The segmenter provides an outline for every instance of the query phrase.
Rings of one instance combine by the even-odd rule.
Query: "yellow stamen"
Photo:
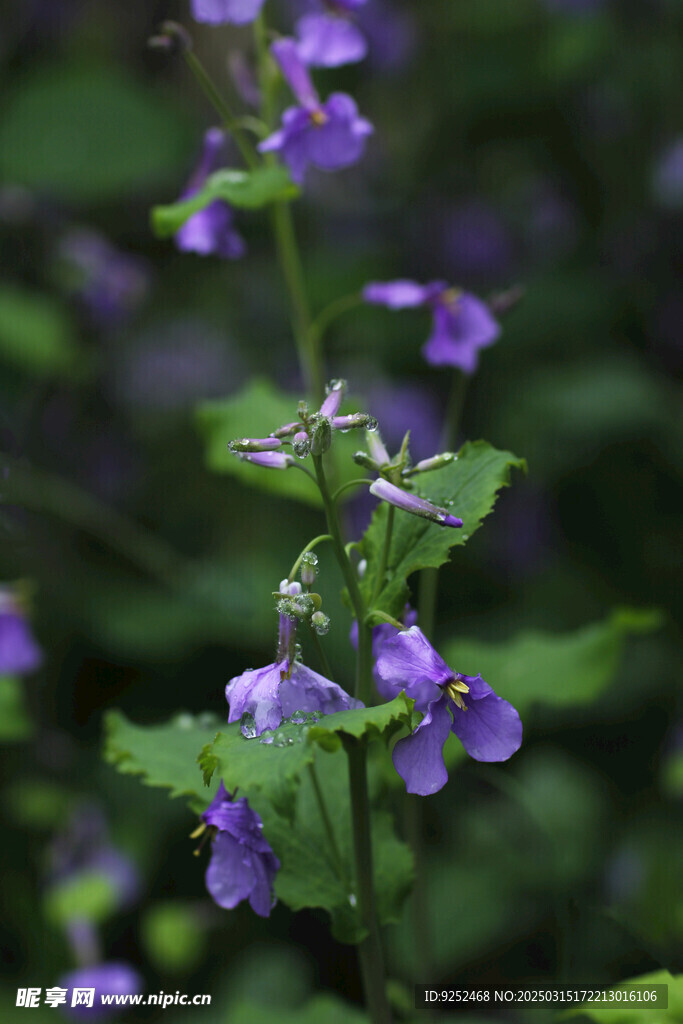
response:
[[[207,825],[202,821],[197,828],[190,834],[189,838],[193,839],[197,838],[203,834],[207,827]]]
[[[315,126],[320,127],[327,123],[328,117],[326,113],[323,110],[319,109],[311,112],[310,117],[312,122]]]
[[[440,297],[442,302],[447,306],[456,308],[462,294],[461,290],[455,287],[451,287],[443,291]]]
[[[452,679],[444,688],[448,697],[450,697],[459,709],[466,711],[467,707],[464,702],[462,696],[463,693],[469,693],[469,686],[460,680]]]

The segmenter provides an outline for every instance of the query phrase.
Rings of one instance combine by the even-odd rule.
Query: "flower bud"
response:
[[[238,439],[228,442],[228,448],[232,453],[249,452],[258,452],[273,451],[281,448],[281,441],[273,437],[267,438],[257,438],[253,439],[247,438]]]
[[[308,552],[302,557],[301,570],[301,581],[304,586],[309,587],[315,583],[317,572],[318,556],[313,552]]]
[[[330,618],[321,611],[316,611],[311,618],[311,624],[318,635],[325,635],[329,632],[330,624]]]
[[[294,435],[292,442],[292,446],[294,453],[298,458],[303,459],[307,457],[311,449],[310,437],[306,431],[300,431]]]
[[[346,381],[339,379],[333,379],[326,387],[326,397],[319,411],[320,415],[324,417],[332,417],[337,414],[341,405],[346,387]]]
[[[377,463],[364,451],[357,451],[352,456],[352,460],[358,465],[362,466],[362,467],[372,471],[377,471],[379,467]]]
[[[456,457],[454,453],[450,452],[445,452],[420,461],[403,475],[412,475],[416,473],[426,472],[440,469],[452,462]]]
[[[315,428],[310,450],[314,456],[320,456],[330,449],[332,432],[329,418],[322,417],[318,422]]]

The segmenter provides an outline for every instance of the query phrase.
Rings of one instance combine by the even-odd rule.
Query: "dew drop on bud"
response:
[[[365,425],[365,429],[370,432],[377,432],[379,424],[377,419],[368,415]]]

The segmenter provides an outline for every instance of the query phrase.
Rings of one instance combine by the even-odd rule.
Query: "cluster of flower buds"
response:
[[[338,430],[344,433],[352,429],[364,429],[371,433],[377,430],[377,420],[363,412],[346,415],[338,415],[346,387],[346,381],[333,379],[326,387],[326,397],[318,410],[310,413],[306,402],[299,402],[297,419],[278,428],[265,438],[245,438],[231,441],[228,446],[231,452],[246,461],[271,469],[286,469],[295,464],[294,456],[299,459],[305,459],[308,455],[321,456],[331,447],[333,431]],[[294,455],[282,449],[289,444]]]
[[[366,434],[368,451],[357,451],[353,457],[356,463],[379,474],[379,478],[371,484],[370,491],[373,495],[403,510],[442,525],[461,528],[462,520],[452,515],[449,510],[436,505],[412,493],[412,478],[421,473],[440,469],[454,461],[457,456],[452,452],[439,453],[412,466],[408,449],[409,431],[405,435],[399,452],[391,458],[380,436],[375,430]]]
[[[283,619],[295,624],[299,620],[306,622],[320,635],[329,633],[330,619],[322,610],[322,599],[321,595],[310,590],[312,583],[307,582],[313,569],[313,582],[315,579],[317,556],[313,555],[314,563],[302,561],[301,572],[302,580],[307,588],[307,592],[303,593],[301,584],[284,580],[280,585],[280,590],[273,595],[276,599],[276,608],[281,618],[281,625]],[[283,651],[282,656],[288,653]]]

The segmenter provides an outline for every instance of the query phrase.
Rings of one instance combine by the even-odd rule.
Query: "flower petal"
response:
[[[226,698],[229,703],[229,723],[239,721],[244,714],[252,714],[257,736],[266,730],[277,728],[283,718],[281,702],[278,693],[282,673],[287,672],[287,662],[269,665],[257,670],[248,670],[241,675],[230,680],[226,687]]]
[[[430,703],[422,721],[411,735],[396,743],[392,755],[392,760],[397,771],[406,784],[407,792],[424,796],[433,794],[442,788],[448,780],[448,775],[443,758],[443,748],[451,727],[451,720],[447,702],[442,696]]]
[[[243,900],[249,897],[257,882],[257,877],[254,861],[259,855],[253,853],[227,832],[219,831],[213,840],[211,860],[206,871],[206,883],[208,891],[217,904],[226,909],[232,909]]]
[[[405,689],[407,696],[416,699],[416,710],[424,710],[430,702],[438,698],[440,692],[439,687],[453,678],[453,673],[417,626],[412,627],[386,639],[381,648],[376,665],[376,675],[398,693],[401,689]]]
[[[319,711],[325,714],[364,707],[363,703],[347,694],[341,687],[300,663],[295,663],[290,678],[281,681],[279,694],[283,717],[289,717],[297,710],[308,712]]]
[[[452,704],[453,718],[452,731],[457,735],[469,755],[479,761],[494,762],[507,760],[521,746],[523,729],[519,714],[511,704],[498,696],[480,676],[474,677],[463,676],[464,680],[470,688],[469,694],[463,694],[466,712]]]
[[[211,24],[231,23],[238,24],[245,24],[254,20],[258,15],[265,0],[192,0],[192,13],[195,20]]]
[[[363,297],[366,302],[383,305],[390,309],[395,310],[420,306],[426,304],[432,298],[433,285],[422,285],[410,280],[400,279],[395,281],[383,282],[372,282],[366,285],[363,291]],[[445,284],[439,283],[440,288],[446,288]]]
[[[310,110],[316,109],[319,105],[319,99],[307,68],[303,62],[298,49],[297,43],[292,38],[284,38],[276,40],[272,45],[271,51],[295,97],[302,106]]]
[[[365,57],[368,49],[367,41],[361,31],[349,20],[335,16],[314,13],[303,17],[297,22],[298,50],[300,58],[308,65],[318,67],[335,67],[359,61]]]

